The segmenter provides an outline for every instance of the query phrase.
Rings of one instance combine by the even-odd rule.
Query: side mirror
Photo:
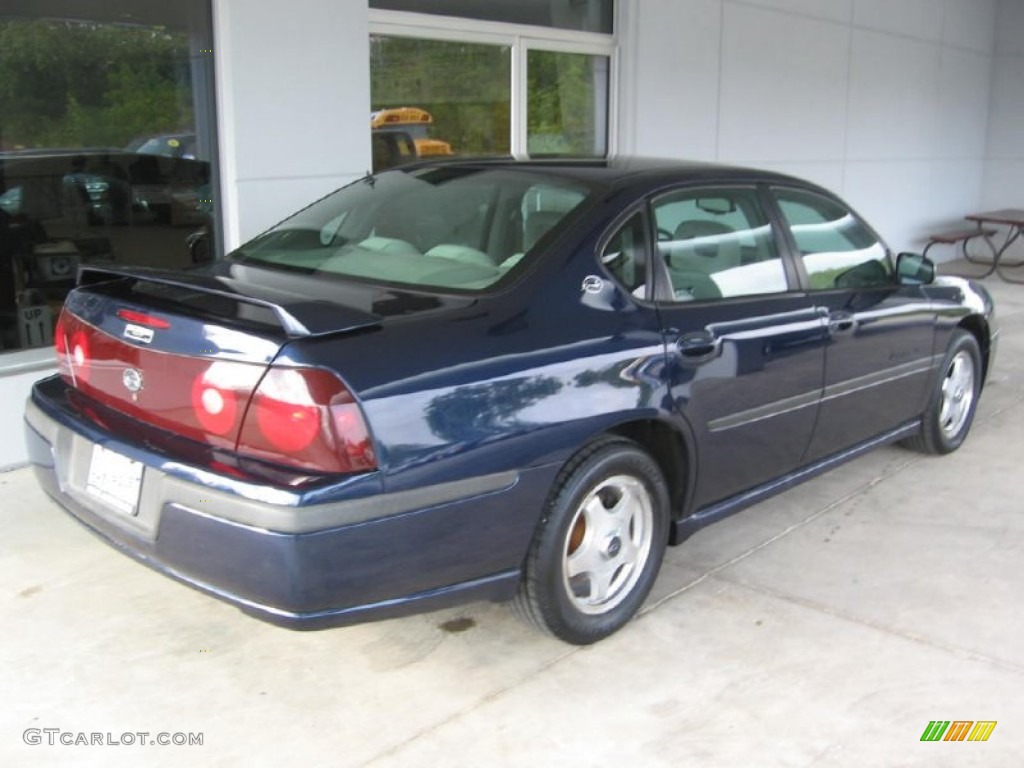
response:
[[[900,285],[921,285],[933,283],[935,277],[935,265],[931,260],[920,254],[906,252],[898,254],[896,266],[896,272],[897,280]]]

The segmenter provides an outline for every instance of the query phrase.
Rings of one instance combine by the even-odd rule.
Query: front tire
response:
[[[967,331],[958,328],[953,334],[942,365],[939,379],[934,386],[927,409],[923,415],[920,434],[907,441],[908,446],[923,452],[936,455],[947,454],[957,449],[964,441],[973,422],[982,380],[982,366],[980,350],[975,337]]]
[[[615,632],[634,616],[649,592],[659,571],[668,539],[669,494],[662,472],[654,459],[633,442],[618,438],[607,438],[584,449],[563,469],[554,485],[525,563],[523,578],[513,606],[516,613],[530,623],[572,644],[591,644]]]

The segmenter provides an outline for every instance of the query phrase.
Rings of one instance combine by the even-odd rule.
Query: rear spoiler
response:
[[[124,279],[167,285],[229,299],[238,302],[267,309],[273,314],[288,337],[299,338],[330,334],[378,325],[381,321],[381,316],[327,301],[304,299],[289,293],[238,281],[229,277],[190,272],[175,272],[139,267],[128,269],[113,267],[83,266],[79,268],[77,283],[80,287]]]

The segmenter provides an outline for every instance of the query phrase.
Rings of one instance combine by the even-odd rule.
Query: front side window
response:
[[[762,209],[755,189],[689,189],[668,194],[655,200],[653,205],[658,241],[658,252],[665,265],[675,301],[693,301],[785,292],[788,288],[785,270],[777,249],[769,222]]]
[[[592,190],[586,186],[528,170],[460,167],[387,172],[364,179],[338,191],[288,219],[229,255],[233,261],[334,279],[351,278],[368,282],[421,288],[472,292],[486,289],[508,275],[522,271],[538,251],[543,240],[590,197]]]
[[[886,249],[878,239],[851,211],[834,199],[803,190],[775,189],[774,194],[801,258],[811,288],[818,290],[862,288],[892,283],[892,270]]]

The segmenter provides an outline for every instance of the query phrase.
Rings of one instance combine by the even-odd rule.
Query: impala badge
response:
[[[125,338],[147,344],[151,343],[155,333],[152,329],[142,326],[129,323],[125,327],[123,334]]]
[[[144,385],[142,372],[133,368],[126,368],[122,375],[122,382],[126,389],[131,393],[134,400],[138,392],[142,390]]]

